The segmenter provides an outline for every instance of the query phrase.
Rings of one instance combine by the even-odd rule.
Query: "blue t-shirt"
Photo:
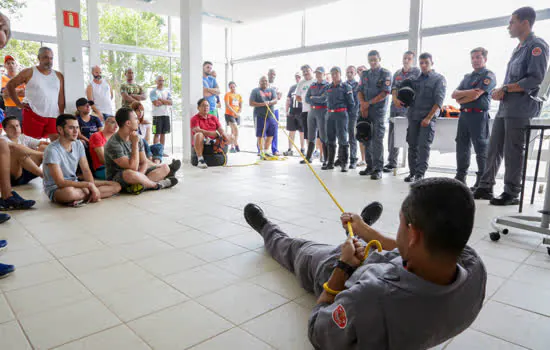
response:
[[[62,171],[63,176],[65,180],[78,181],[76,173],[79,162],[82,157],[86,157],[84,147],[81,141],[79,140],[72,142],[72,149],[70,153],[60,144],[59,140],[57,140],[48,145],[44,152],[43,170],[44,174],[43,184],[45,192],[48,193],[57,188],[54,180],[50,172],[48,164],[58,164]]]
[[[103,127],[103,125],[101,121],[97,116],[91,115],[90,118],[91,116],[90,121],[86,122],[80,117],[82,116],[78,116],[78,122],[80,127],[80,131],[82,135],[86,137],[88,139],[90,138],[92,134],[96,133],[99,129]]]
[[[218,84],[215,78],[211,76],[205,76],[207,77],[203,77],[203,87],[208,88],[217,88]],[[216,95],[211,95],[213,96],[206,97],[206,99],[209,103],[211,111],[216,109]]]
[[[277,92],[272,88],[269,87],[264,90],[257,88],[253,89],[250,96],[250,100],[259,103],[268,102],[274,100],[277,96]],[[254,107],[254,117],[264,117],[268,112],[267,107],[263,106],[264,107]],[[270,107],[272,111],[273,111],[273,107]]]

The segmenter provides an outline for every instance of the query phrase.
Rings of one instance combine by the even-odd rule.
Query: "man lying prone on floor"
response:
[[[276,225],[270,222],[258,206],[249,203],[243,211],[248,224],[263,236],[266,249],[276,261],[295,274],[304,288],[319,298],[309,320],[309,338],[315,349],[374,349],[415,350],[431,348],[461,333],[474,321],[481,309],[485,295],[487,275],[484,265],[474,250],[466,245],[471,234],[474,222],[475,206],[470,190],[458,181],[444,178],[430,178],[414,183],[402,204],[399,219],[400,223],[396,239],[384,236],[369,226],[379,217],[381,209],[376,212],[376,206],[366,207],[361,216],[348,213],[342,215],[341,220],[344,227],[350,222],[354,232],[361,240],[349,238],[339,247],[289,237]],[[363,241],[379,240],[383,247],[383,252],[370,251],[366,260],[362,262],[365,250]]]

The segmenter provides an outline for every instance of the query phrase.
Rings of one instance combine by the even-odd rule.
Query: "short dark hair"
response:
[[[412,55],[414,57],[417,55],[412,51],[409,50],[405,52],[404,55],[404,56],[407,55]]]
[[[207,65],[212,65],[214,64],[210,61],[204,61],[203,66],[203,67]]]
[[[78,120],[76,116],[69,114],[60,114],[56,119],[56,127],[62,127],[62,128],[66,125],[68,120]]]
[[[118,110],[117,111],[115,117],[117,124],[121,129],[130,118],[130,113],[132,113],[135,111],[132,109],[127,107],[123,107]]]
[[[401,211],[408,223],[423,232],[426,248],[433,256],[458,256],[462,252],[470,237],[474,225],[475,205],[473,195],[467,186],[457,180],[438,177],[421,180],[411,185],[409,193],[402,204]]]
[[[485,48],[481,47],[477,47],[473,49],[472,49],[470,53],[470,55],[477,52],[480,52],[484,58],[487,58],[488,54],[488,52]]]
[[[228,84],[228,86],[232,85],[232,84],[236,86],[238,85],[233,81],[230,81]]]
[[[380,58],[380,55],[378,51],[376,50],[372,50],[370,51],[369,51],[367,56],[369,57],[374,56],[378,56],[376,57]]]
[[[426,52],[424,53],[423,53],[419,56],[419,60],[425,59],[429,59],[433,64],[433,58],[431,54]]]
[[[536,18],[536,11],[531,7],[522,7],[514,11],[512,15],[515,15],[520,21],[527,20],[532,28],[533,24],[534,25]]]
[[[200,106],[204,101],[208,101],[207,100],[206,98],[203,98],[199,99],[197,103],[197,107],[201,107]]]
[[[3,129],[5,130],[9,122],[9,121],[16,120],[16,121],[18,120],[15,116],[9,115],[11,116],[6,117],[2,122],[1,124]]]

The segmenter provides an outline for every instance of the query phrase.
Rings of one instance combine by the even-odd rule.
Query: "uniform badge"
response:
[[[344,329],[347,325],[347,319],[346,312],[343,306],[341,304],[337,306],[337,308],[333,311],[332,316],[333,320],[340,329]]]
[[[386,86],[390,86],[391,85],[391,81],[387,80],[385,84]]]
[[[491,79],[487,78],[485,80],[484,78],[483,84],[485,85],[489,85],[491,81]]]
[[[535,56],[540,56],[542,53],[542,49],[539,47],[535,47],[532,51],[532,55]]]

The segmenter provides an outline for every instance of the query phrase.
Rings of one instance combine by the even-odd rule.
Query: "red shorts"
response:
[[[29,109],[23,109],[22,111],[23,121],[22,130],[25,135],[38,139],[43,138],[48,138],[52,134],[57,134],[56,123],[56,118],[48,118],[40,116],[35,113]]]

